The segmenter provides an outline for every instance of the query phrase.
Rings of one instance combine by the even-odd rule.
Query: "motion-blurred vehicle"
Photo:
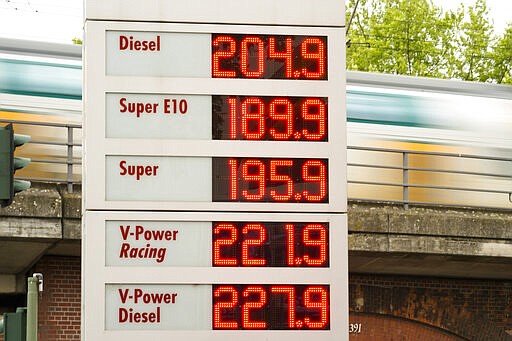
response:
[[[512,104],[512,86],[357,72],[348,71],[346,89],[349,198],[357,199],[420,203],[440,203],[511,208],[512,204],[504,191],[512,191]],[[21,121],[79,125],[82,120],[82,73],[78,47],[74,47],[74,58],[63,59],[60,46],[49,46],[43,57],[22,57],[17,54],[0,54],[0,119]],[[66,178],[67,166],[72,163],[75,182],[81,178],[81,129],[71,129],[73,135],[69,137],[67,128],[16,124],[16,132],[31,135],[33,140],[52,144],[33,143],[23,149],[23,156],[56,162],[34,162],[19,176],[43,179]],[[75,146],[71,161],[68,153],[70,140]],[[404,199],[404,187],[408,188]]]

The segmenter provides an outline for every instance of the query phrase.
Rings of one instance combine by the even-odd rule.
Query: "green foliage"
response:
[[[512,23],[510,23],[506,29],[502,36],[497,39],[497,42],[492,52],[491,61],[492,64],[491,69],[491,78],[494,82],[499,83],[512,84]]]
[[[493,38],[493,27],[488,18],[488,10],[485,0],[475,0],[475,5],[467,8],[461,5],[457,10],[444,12],[440,7],[435,6],[431,0],[360,0],[355,15],[352,20],[347,37],[347,69],[355,70],[443,78],[454,78],[502,83],[511,80],[510,68],[512,33],[510,27],[501,39]],[[347,23],[357,0],[349,0],[347,4]]]
[[[456,22],[459,26],[459,32],[454,45],[460,47],[454,53],[454,57],[450,64],[452,67],[447,75],[450,78],[455,78],[470,81],[486,81],[490,79],[489,71],[491,66],[490,60],[491,54],[489,48],[492,44],[494,40],[492,36],[493,30],[488,18],[489,15],[485,0],[476,0],[475,5],[469,7],[466,12],[462,4],[459,10],[459,17],[463,19],[462,23]]]

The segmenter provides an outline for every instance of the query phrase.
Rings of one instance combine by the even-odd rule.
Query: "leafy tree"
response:
[[[512,23],[510,23],[501,37],[497,39],[497,42],[493,50],[491,59],[492,65],[491,69],[492,71],[492,80],[497,83],[501,83],[512,84]]]
[[[450,62],[450,69],[447,75],[448,78],[456,78],[469,81],[488,81],[491,77],[491,62],[492,52],[489,48],[493,45],[494,41],[493,34],[493,28],[488,18],[489,14],[485,0],[476,0],[475,6],[469,6],[467,12],[462,4],[458,11],[458,19],[455,23],[459,33],[455,41],[454,45],[458,47]],[[462,18],[461,22],[458,21]]]
[[[485,0],[475,0],[475,5],[466,7],[462,5],[456,10],[444,12],[440,7],[436,7],[431,0],[360,0],[347,36],[347,68],[354,70],[444,78],[453,78],[501,83],[512,83],[512,23],[501,37],[494,37],[493,27]],[[348,21],[357,0],[348,0],[346,17]]]
[[[443,70],[447,68],[446,61],[446,56],[451,48],[450,39],[454,36],[451,29],[454,18],[448,15],[443,15],[441,9],[433,5],[430,0],[370,0],[368,1],[360,1],[361,10],[357,11],[349,35],[350,42],[347,51],[347,65],[349,69],[421,76],[440,77]],[[355,0],[351,0],[348,7],[353,7]]]

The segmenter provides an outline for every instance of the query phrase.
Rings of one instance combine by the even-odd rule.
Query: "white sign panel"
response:
[[[207,77],[211,74],[210,67],[210,34],[187,33],[183,32],[177,33],[151,32],[106,31],[106,71],[107,75],[142,76],[169,77]]]
[[[213,1],[195,0],[180,1],[158,0],[147,0],[142,2],[135,0],[86,0],[85,5],[85,17],[89,20],[119,20],[173,22],[213,23],[281,25],[343,26],[345,22],[345,9],[343,0],[322,0],[321,6],[316,0],[217,0]]]
[[[346,154],[344,85],[343,30],[338,28],[245,26],[184,24],[88,22],[86,25],[89,37],[84,59],[96,61],[88,64],[85,89],[85,152],[84,187],[92,189],[84,192],[84,209],[276,211],[346,212]]]
[[[348,254],[347,238],[344,28],[344,1],[325,0],[320,7],[315,0],[194,0],[184,1],[86,0],[85,5],[84,99],[83,240],[83,298],[82,339],[86,341],[128,340],[259,341],[325,341],[348,339]]]
[[[211,113],[211,96],[164,94],[152,94],[106,93],[106,138],[136,138],[171,139],[212,140]]]
[[[211,158],[187,157],[162,157],[106,156],[106,177],[105,181],[106,187],[105,191],[107,200],[116,201],[158,201],[211,202],[212,196],[212,171]]]
[[[88,228],[82,249],[87,260],[84,264],[83,273],[84,308],[83,340],[103,341],[122,338],[128,341],[138,341],[142,338],[210,340],[242,339],[252,341],[312,340],[330,341],[343,339],[348,322],[347,215],[181,212],[133,212],[85,211],[84,222]]]
[[[211,287],[206,285],[120,285],[108,284],[105,289],[106,299],[106,330],[207,330],[211,328]]]
[[[163,267],[172,266],[178,267],[182,266],[199,267],[211,266],[212,244],[212,227],[210,222],[166,221],[105,221],[105,237],[106,241],[105,262],[106,266],[159,266]]]

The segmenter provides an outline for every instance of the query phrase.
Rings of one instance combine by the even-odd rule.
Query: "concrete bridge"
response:
[[[401,205],[393,205],[377,202],[353,202],[349,203],[348,215],[350,272],[358,273],[442,276],[451,277],[512,279],[512,211],[501,211],[438,207],[411,207],[407,210]],[[19,193],[11,206],[0,210],[0,273],[3,292],[16,292],[23,289],[24,283],[16,280],[17,276],[24,278],[26,271],[44,255],[80,256],[81,218],[81,192],[79,187],[72,193],[68,193],[64,185],[37,183],[29,190]]]
[[[485,210],[439,207],[408,207],[378,202],[369,203],[350,201],[348,210],[349,246],[349,299],[351,340],[392,340],[405,335],[416,335],[414,340],[510,340],[512,333],[512,211]],[[35,271],[45,273],[45,291],[40,300],[40,331],[47,336],[40,340],[53,340],[51,335],[61,333],[63,324],[73,323],[79,326],[80,314],[80,274],[81,192],[79,187],[72,193],[68,193],[65,185],[34,183],[31,189],[19,193],[11,206],[0,210],[0,310],[13,309],[2,305],[12,295],[18,295],[18,305],[25,290],[25,277]],[[75,328],[74,333],[81,332]]]

